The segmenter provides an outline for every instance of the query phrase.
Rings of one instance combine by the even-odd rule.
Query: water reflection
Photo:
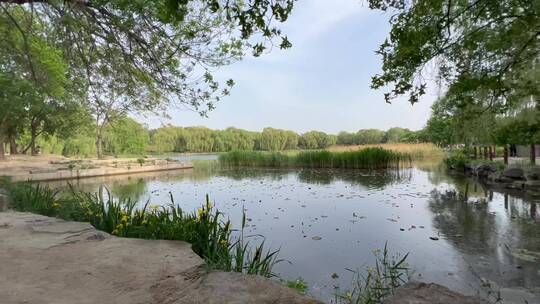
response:
[[[336,182],[345,182],[354,186],[358,186],[368,189],[381,189],[390,185],[409,182],[413,174],[413,169],[406,169],[382,171],[354,170],[332,170],[310,169],[299,170],[285,169],[248,169],[220,169],[215,166],[203,166],[194,169],[162,172],[158,173],[143,173],[126,176],[114,176],[82,179],[68,181],[77,188],[86,191],[96,191],[101,186],[106,186],[115,197],[125,198],[130,197],[136,200],[141,199],[147,191],[146,183],[153,181],[161,181],[176,182],[183,181],[206,182],[217,176],[228,178],[235,181],[249,180],[254,178],[272,181],[281,181],[295,174],[300,182],[317,185],[329,185]],[[58,188],[64,188],[69,183],[65,181],[50,181],[48,185]]]
[[[319,185],[329,185],[336,182],[346,182],[352,185],[364,187],[368,189],[379,189],[392,184],[410,181],[412,174],[412,170],[408,169],[381,171],[355,170],[333,170],[311,169],[292,170],[282,169],[273,170],[265,169],[252,169],[248,170],[242,169],[228,169],[226,170],[206,171],[212,176],[221,176],[230,178],[237,181],[255,178],[265,178],[274,181],[279,181],[284,179],[291,174],[297,176],[298,180],[304,183]]]
[[[360,268],[373,262],[371,250],[383,247],[387,240],[392,250],[403,253],[410,252],[410,264],[417,272],[415,279],[443,284],[455,290],[470,294],[479,294],[492,300],[499,289],[520,287],[528,289],[528,295],[540,286],[539,259],[535,254],[540,251],[540,226],[536,200],[508,191],[498,191],[459,176],[449,175],[435,163],[424,162],[413,168],[396,171],[324,170],[221,169],[213,163],[201,164],[194,169],[80,180],[75,182],[75,186],[87,191],[96,191],[100,185],[107,185],[114,196],[131,196],[143,203],[150,199],[152,204],[169,204],[169,190],[181,206],[188,211],[195,210],[203,201],[206,194],[215,200],[216,206],[238,227],[242,217],[242,210],[248,210],[248,233],[264,235],[272,248],[282,247],[281,256],[292,262],[278,265],[275,270],[285,279],[304,278],[310,287],[309,294],[326,301],[332,298],[334,286],[350,286],[350,273],[346,269]],[[528,298],[529,303],[540,302],[540,296]],[[54,182],[56,187],[65,187],[65,182]],[[440,237],[438,241],[429,240],[434,236]],[[331,277],[336,272],[340,278]]]
[[[472,276],[469,280],[478,284],[478,291],[486,293],[492,292],[491,298],[495,299],[501,287],[523,287],[533,290],[539,286],[538,282],[540,275],[538,268],[540,260],[540,225],[536,220],[538,216],[535,202],[527,202],[522,199],[505,194],[488,191],[483,195],[471,198],[454,189],[443,191],[433,191],[428,205],[433,214],[433,226],[439,231],[440,235],[449,241],[460,252],[463,259],[470,267]]]
[[[130,198],[134,200],[139,201],[145,195],[147,191],[146,182],[143,178],[134,178],[133,182],[127,183],[112,183],[108,188],[111,194],[112,195],[120,199],[125,199]]]

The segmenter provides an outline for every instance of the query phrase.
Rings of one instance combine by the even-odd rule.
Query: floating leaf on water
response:
[[[439,240],[439,238],[434,236],[432,236],[428,238],[430,238],[430,239],[435,241]]]
[[[317,241],[323,239],[319,236],[313,236],[312,239]]]
[[[340,277],[339,276],[337,273],[332,273],[331,277],[332,279],[336,279]]]

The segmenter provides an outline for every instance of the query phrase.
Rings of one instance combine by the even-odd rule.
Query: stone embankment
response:
[[[476,177],[481,181],[492,187],[501,188],[511,190],[518,190],[525,191],[533,195],[540,195],[540,167],[532,167],[528,168],[512,167],[501,170],[496,163],[492,164],[466,165],[463,172],[468,176]]]
[[[302,295],[274,281],[260,277],[228,272],[210,272],[205,269],[203,260],[192,251],[189,243],[177,241],[150,240],[119,238],[97,230],[87,223],[73,222],[27,213],[7,211],[0,213],[0,302],[4,304],[27,303],[84,304],[99,303],[135,304],[139,303],[182,304],[192,303],[217,304],[235,303],[312,304],[321,302]],[[438,303],[443,304],[451,303],[484,304],[481,300],[464,296],[435,284],[414,283],[406,285],[385,303],[416,304]]]
[[[10,157],[6,160],[0,162],[0,175],[7,177],[13,182],[26,181],[44,181],[70,179],[127,174],[131,174],[171,170],[189,169],[194,167],[189,163],[164,159],[146,158],[137,158],[84,159],[70,159],[58,156],[37,156],[35,157],[20,155]]]

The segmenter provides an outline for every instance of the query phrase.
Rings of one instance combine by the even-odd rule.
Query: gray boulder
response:
[[[489,174],[497,171],[497,169],[496,165],[492,164],[480,164],[475,170],[477,176],[480,177],[488,177]]]
[[[525,178],[524,170],[520,168],[509,168],[505,170],[504,170],[502,175],[506,177],[511,178],[515,180],[524,180]]]
[[[526,176],[527,180],[540,180],[540,167],[533,167],[529,169],[528,169],[526,173]]]
[[[513,183],[509,184],[508,183],[505,187],[508,189],[521,190],[525,188],[525,182],[523,181],[514,181]]]
[[[527,180],[524,184],[526,185],[524,185],[527,190],[540,191],[540,180]]]
[[[492,182],[497,183],[511,183],[515,180],[514,179],[507,177],[503,176],[502,172],[493,172],[488,175],[487,179]]]

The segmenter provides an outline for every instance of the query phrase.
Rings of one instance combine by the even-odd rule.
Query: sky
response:
[[[354,131],[367,128],[387,129],[393,127],[401,127],[417,130],[423,128],[430,114],[430,106],[436,98],[436,93],[430,92],[418,103],[411,105],[405,98],[397,99],[390,104],[385,102],[383,96],[384,90],[371,90],[370,85],[371,77],[381,70],[381,58],[374,53],[389,33],[388,14],[370,10],[362,0],[299,0],[296,4],[288,21],[281,27],[293,45],[291,49],[281,50],[276,47],[269,53],[257,58],[249,56],[240,61],[215,71],[217,78],[225,79],[232,78],[236,83],[230,94],[217,103],[217,108],[204,117],[191,110],[170,108],[168,112],[170,119],[152,116],[141,119],[152,129],[167,124],[182,126],[204,126],[214,129],[224,129],[231,126],[258,132],[266,127],[293,130],[300,133],[312,130],[317,130],[335,134],[341,131]]]

